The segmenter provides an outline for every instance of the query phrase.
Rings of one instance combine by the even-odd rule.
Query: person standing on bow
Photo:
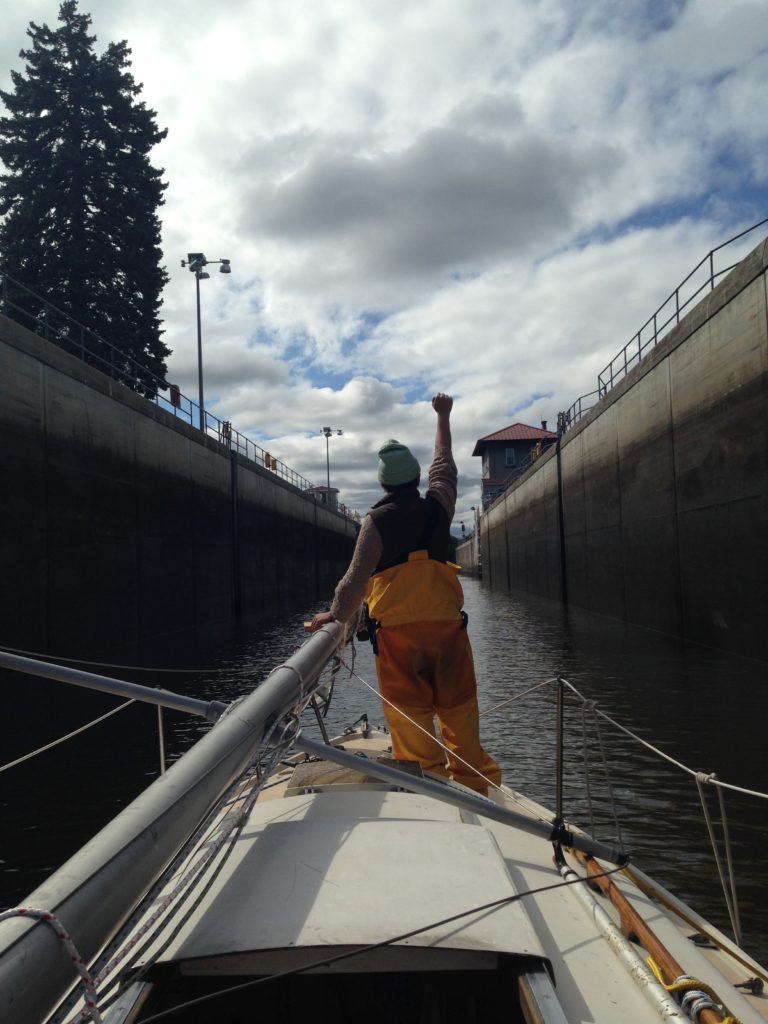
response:
[[[446,561],[457,493],[457,472],[451,450],[450,415],[454,399],[440,392],[431,401],[437,416],[435,450],[424,498],[419,495],[420,465],[408,448],[394,439],[387,441],[378,451],[378,480],[386,493],[364,519],[349,568],[337,586],[330,611],[317,614],[309,627],[314,632],[332,620],[347,623],[356,617],[364,599],[372,625],[378,678],[395,758],[420,762],[424,769],[452,778],[476,791],[486,793],[488,782],[498,785],[502,777],[498,765],[481,747],[474,666],[463,610],[463,593],[453,566]],[[438,719],[443,747],[435,740],[434,716]]]

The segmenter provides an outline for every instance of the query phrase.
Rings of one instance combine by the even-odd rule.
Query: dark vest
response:
[[[372,507],[369,513],[382,539],[383,552],[373,574],[408,561],[409,552],[424,549],[428,550],[430,559],[442,562],[447,562],[450,533],[450,525],[447,514],[440,504],[430,495],[422,499],[416,487],[411,490],[388,493]]]

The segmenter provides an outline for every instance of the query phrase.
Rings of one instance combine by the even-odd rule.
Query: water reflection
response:
[[[767,666],[576,611],[566,613],[558,604],[495,593],[474,579],[463,581],[478,679],[484,743],[502,765],[505,782],[553,808],[555,796],[556,690],[551,684],[499,709],[495,705],[561,674],[603,712],[688,767],[716,773],[724,781],[768,793],[768,766],[763,755],[763,724],[768,703]],[[619,816],[621,837],[639,865],[724,929],[729,928],[694,778],[598,718],[571,695],[566,698],[564,794],[565,815],[608,842],[619,839],[613,811]],[[0,801],[5,824],[0,869],[0,904],[15,904],[153,779],[158,769],[156,710],[136,705],[80,739],[0,777]],[[308,609],[211,654],[206,672],[173,673],[150,681],[204,699],[230,700],[246,693],[306,639],[302,623],[315,609]],[[114,699],[49,683],[29,682],[15,689],[16,712],[0,723],[5,761],[113,707]],[[768,961],[768,926],[762,914],[768,892],[762,837],[768,826],[768,801],[727,793],[725,798],[735,859],[745,946],[760,959]],[[374,684],[376,667],[368,644],[346,649],[346,662],[354,658],[354,673],[340,672],[327,723],[334,733],[367,711],[374,722],[382,719],[376,698],[358,677]],[[179,757],[208,728],[201,720],[164,712],[170,759]],[[147,684],[146,672],[134,678]],[[305,728],[317,730],[310,717]]]

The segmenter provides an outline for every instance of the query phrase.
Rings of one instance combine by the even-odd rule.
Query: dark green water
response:
[[[481,712],[560,674],[601,711],[694,771],[713,772],[723,781],[768,794],[768,759],[765,754],[765,724],[768,712],[768,666],[580,612],[565,613],[557,604],[495,593],[473,579],[463,581],[477,671]],[[564,810],[567,818],[587,828],[592,816],[598,839],[617,840],[611,805],[617,809],[623,841],[636,863],[728,933],[730,927],[706,830],[696,782],[692,775],[655,755],[604,721],[596,734],[594,710],[568,694],[565,712]],[[87,733],[29,763],[1,774],[0,905],[15,905],[154,778],[158,771],[157,712],[137,704]],[[553,808],[555,799],[555,687],[547,684],[528,697],[482,715],[483,742],[502,764],[505,782]],[[230,699],[248,691],[304,639],[302,624],[313,608],[210,654],[207,673],[111,673],[207,699]],[[7,674],[1,677],[7,710],[0,723],[1,764],[115,707],[115,698]],[[768,962],[768,865],[763,838],[768,831],[768,800],[726,792],[725,801],[736,872],[744,946],[763,963]],[[329,731],[336,732],[366,710],[373,722],[382,721],[376,698],[357,676],[341,671],[329,716]],[[168,753],[177,758],[205,730],[200,721],[164,712]],[[368,644],[355,648],[355,673],[372,684],[376,673]],[[714,788],[707,787],[711,812],[718,816]]]

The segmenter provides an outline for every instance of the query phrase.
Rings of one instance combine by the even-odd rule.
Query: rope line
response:
[[[98,718],[59,738],[0,767],[0,773],[1,773],[55,747],[69,739],[79,734],[100,723],[128,707],[130,705],[136,703],[136,699],[131,698]]]
[[[189,896],[194,885],[211,865],[235,829],[241,829],[264,783],[257,782],[240,810],[218,821],[217,816],[221,808],[227,805],[242,783],[241,775],[211,811],[205,824],[198,831],[199,839],[195,842],[194,837],[183,848],[139,906],[126,924],[110,943],[105,953],[95,964],[93,982],[94,992],[101,988],[118,967],[135,951],[134,960],[152,946],[169,921],[168,910],[172,916],[180,910],[181,902]],[[60,1008],[57,1019],[62,1019],[71,1009],[74,1000],[70,999]],[[175,931],[143,969],[148,969],[173,938]],[[72,1024],[78,1024],[88,1019],[86,1007],[72,1019]],[[178,873],[178,878],[173,888],[162,897],[161,892]],[[205,885],[202,896],[216,877],[219,867]],[[141,950],[135,949],[149,934]],[[186,918],[185,914],[176,931],[182,927]],[[143,923],[136,929],[139,919]],[[192,863],[197,853],[201,855]],[[149,916],[143,917],[148,910]]]
[[[595,821],[593,805],[589,767],[587,736],[587,703],[585,700],[582,704],[582,753],[584,769],[585,792],[587,801],[590,834],[595,838]]]
[[[596,707],[595,713],[610,723],[616,728],[668,762],[695,778],[699,773],[683,764],[617,722],[603,711]],[[704,780],[713,786],[768,800],[768,793],[748,789],[720,781],[714,775],[710,775]],[[567,686],[580,700],[585,702],[588,700],[568,680],[562,679],[563,684]]]
[[[716,789],[717,793],[721,818],[730,886],[733,900],[734,918],[734,932],[738,945],[742,945],[742,938],[740,916],[736,885],[735,874],[727,815],[725,809],[724,794],[722,789]]]
[[[90,1019],[96,1024],[102,1024],[102,1018],[97,1007],[97,997],[95,984],[85,962],[79,953],[71,937],[57,917],[52,912],[26,907],[16,907],[0,913],[0,922],[18,917],[38,920],[50,926],[64,947],[69,958],[75,967],[80,977],[80,986],[85,1004],[85,1008],[81,1011],[80,1019],[85,1020]]]
[[[589,884],[590,880],[611,875],[623,869],[616,867],[588,879],[574,873],[574,877],[551,884],[517,893],[480,905],[387,939],[294,968],[239,984],[187,1001],[143,1019],[142,1024],[154,1024],[179,1012],[212,1000],[264,984],[301,974],[308,971],[365,955],[370,952],[399,943],[431,929],[438,928],[471,915],[486,912],[531,896],[568,887],[580,883]]]
[[[104,668],[117,669],[134,672],[173,673],[193,674],[198,673],[212,674],[216,673],[231,672],[232,670],[228,668],[207,669],[203,668],[163,668],[117,664],[66,657],[21,649],[0,645],[0,651],[8,653],[17,654],[45,661],[63,662],[68,664],[87,665]]]
[[[503,793],[502,787],[489,779],[480,771],[461,757],[456,751],[450,749],[434,734],[425,729],[411,718],[400,708],[385,697],[375,688],[342,660],[342,664],[349,669],[350,676],[354,676],[385,703],[426,736],[432,739],[439,748],[459,762],[484,781],[489,786]]]
[[[724,806],[721,801],[721,824],[723,832],[730,878],[730,886],[727,882],[711,817],[705,796],[704,784],[710,781],[715,776],[697,772],[696,779],[700,800],[719,877],[731,924],[737,943],[741,946],[741,940],[739,914],[730,848],[730,841],[726,822]]]
[[[711,1009],[717,1012],[723,1019],[722,1024],[741,1024],[743,1023],[729,1012],[714,989],[706,983],[687,975],[681,975],[669,984],[664,981],[663,975],[659,966],[652,957],[648,957],[646,961],[652,972],[664,989],[677,998],[682,1008],[695,1022],[699,1021],[701,1012],[705,1009]]]
[[[548,685],[557,682],[557,678],[553,677],[537,684],[495,705],[480,712],[480,718],[502,708]]]
[[[597,704],[591,701],[591,707],[593,714],[593,719],[596,733],[601,753],[602,762],[611,808],[612,815],[619,849],[623,852],[625,851],[616,803],[614,790],[608,766],[608,760],[597,714]]]
[[[169,909],[173,915],[179,910],[179,901],[187,898],[196,882],[210,865],[235,830],[241,830],[282,751],[291,745],[292,735],[287,735],[286,739],[270,748],[268,760],[258,773],[257,780],[237,813],[225,816],[213,829],[208,837],[202,837],[192,851],[188,842],[115,939],[111,942],[107,954],[98,962],[98,972],[94,979],[94,987],[98,989],[157,924],[156,932],[144,945],[143,953],[153,944],[169,921],[161,920]],[[232,800],[248,771],[248,766],[208,815],[208,820],[215,819],[219,810]],[[254,763],[260,758],[265,747],[269,747],[276,732],[282,728],[282,719],[273,724],[260,749],[254,756]],[[142,970],[147,970],[162,953],[182,925],[182,921]],[[157,899],[162,890],[180,870],[180,876],[173,889],[161,898]],[[302,692],[293,711],[293,717],[297,719],[307,698]],[[154,902],[155,907],[137,930],[131,934],[138,920],[143,917],[144,908],[151,907]],[[76,1024],[87,1019],[86,1011],[82,1010],[71,1023]],[[199,850],[205,850],[194,864],[189,863]],[[220,864],[205,887],[212,884]],[[300,685],[304,686],[304,680],[299,675]],[[131,935],[127,942],[120,938]],[[187,867],[181,868],[186,859]],[[231,846],[225,857],[231,853]],[[204,833],[207,825],[200,830]]]

